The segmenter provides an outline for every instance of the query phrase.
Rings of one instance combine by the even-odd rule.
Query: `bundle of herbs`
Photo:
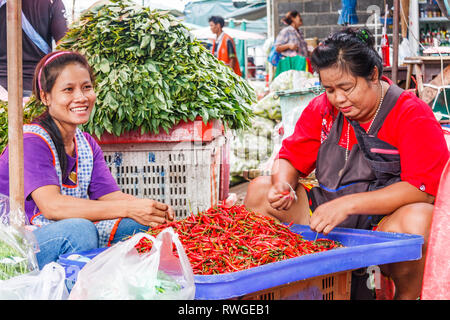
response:
[[[205,123],[211,119],[219,119],[227,127],[233,129],[246,128],[250,126],[251,109],[250,105],[257,100],[253,89],[247,82],[218,60],[191,34],[188,28],[168,13],[139,6],[127,0],[114,0],[107,3],[92,7],[70,26],[69,31],[59,44],[58,49],[78,51],[86,56],[95,73],[97,85],[97,100],[95,109],[89,122],[84,126],[84,130],[99,137],[105,130],[118,136],[125,132],[139,130],[143,133],[159,133],[162,128],[166,132],[180,121],[192,121],[200,116]]]

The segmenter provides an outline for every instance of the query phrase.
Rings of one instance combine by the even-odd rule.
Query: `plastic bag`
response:
[[[139,233],[127,240],[116,244],[98,255],[86,264],[78,274],[77,280],[70,294],[69,299],[98,300],[111,299],[134,300],[186,300],[195,298],[195,286],[192,268],[182,245],[172,228],[165,228],[156,238],[144,233]],[[151,252],[139,254],[135,247],[144,237],[153,242]],[[173,243],[175,246],[178,257],[173,254]]]
[[[399,46],[398,57],[398,59],[399,65],[403,65],[404,61],[405,58],[414,56],[412,49],[411,51],[411,46],[409,41],[407,38],[403,38]]]
[[[8,101],[8,93],[5,88],[3,88],[0,84],[0,100],[4,101]]]
[[[270,51],[268,56],[268,60],[272,65],[276,67],[278,64],[282,57],[282,56],[278,51],[277,53],[275,45],[273,45]]]
[[[281,120],[281,115],[280,102],[279,98],[276,97],[275,92],[271,92],[252,106],[253,113],[258,116],[262,117],[276,121],[277,120]]]
[[[311,73],[306,71],[296,70],[288,70],[279,74],[271,83],[269,87],[271,92],[286,90],[301,90],[309,88],[316,86],[319,82],[319,78]]]
[[[68,292],[65,283],[65,271],[63,267],[55,262],[52,262],[44,266],[45,267],[40,271],[36,270],[27,274],[15,277],[8,280],[0,281],[0,300],[64,300],[68,298]]]
[[[14,277],[34,271],[39,269],[35,254],[38,250],[37,240],[34,237],[32,231],[27,229],[27,226],[23,222],[19,223],[10,223],[11,217],[18,218],[24,217],[23,213],[12,215],[9,209],[9,199],[7,196],[0,194],[0,280],[7,280]],[[22,225],[22,227],[15,227],[18,225]]]
[[[282,145],[282,143],[284,132],[284,127],[282,122],[281,122],[276,125],[272,131],[272,139],[273,145],[272,152],[269,158],[261,163],[258,168],[260,170],[268,175],[272,174],[271,173],[274,162],[277,157]]]

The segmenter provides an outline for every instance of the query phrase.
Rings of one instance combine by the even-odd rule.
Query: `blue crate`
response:
[[[89,251],[81,252],[62,255],[59,258],[57,262],[65,268],[66,278],[66,286],[69,292],[70,292],[74,285],[77,279],[78,273],[84,266],[88,262],[86,261],[92,259],[107,248],[100,248]]]
[[[341,242],[345,247],[328,251],[310,254],[237,272],[217,275],[195,275],[196,292],[195,299],[227,299],[241,297],[256,292],[284,285],[289,283],[329,274],[371,266],[404,261],[416,260],[421,258],[422,252],[423,237],[416,235],[341,228],[336,228],[325,237],[319,233],[319,238],[325,238]],[[66,268],[66,274],[70,282],[75,282],[77,271],[82,268],[85,262],[78,262],[67,259],[69,255],[62,255],[58,261]],[[302,235],[306,240],[314,240],[316,233],[311,231],[308,225],[292,225],[291,230]],[[104,249],[99,249],[95,252],[79,253],[89,258],[94,256]]]

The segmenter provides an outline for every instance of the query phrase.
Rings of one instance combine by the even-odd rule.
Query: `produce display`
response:
[[[7,102],[0,100],[0,154],[8,142],[8,106]],[[23,123],[29,123],[36,117],[42,113],[45,109],[45,105],[37,105],[32,97],[27,104],[25,104],[23,112]]]
[[[230,144],[230,167],[231,183],[232,185],[243,181],[243,172],[257,168],[270,157],[276,141],[276,137],[273,137],[273,130],[276,125],[276,122],[270,119],[258,116],[254,116],[251,121],[252,123],[252,130],[242,130],[239,132],[236,131]]]
[[[276,95],[278,91],[308,89],[316,86],[320,79],[309,72],[294,70],[289,70],[282,73],[272,81],[269,87],[270,91],[256,103],[251,106],[254,116],[251,120],[251,128],[244,130],[235,130],[233,140],[231,144],[230,167],[231,185],[245,181],[243,172],[246,171],[256,170],[260,172],[270,172],[273,161],[281,146],[281,141],[283,137],[283,130],[279,131],[282,125],[284,129],[291,115],[282,115],[280,98]],[[304,98],[299,98],[299,106],[304,103]],[[257,84],[253,86],[257,89]]]
[[[180,121],[192,121],[199,116],[206,122],[210,119],[219,119],[227,127],[232,129],[247,128],[250,124],[251,111],[250,105],[256,101],[256,94],[249,84],[212,55],[190,32],[179,20],[167,13],[140,6],[128,0],[114,0],[106,4],[99,5],[82,14],[79,20],[73,23],[57,48],[78,51],[85,55],[94,69],[97,85],[97,102],[91,119],[85,126],[84,130],[99,137],[105,130],[118,136],[127,131],[136,130],[143,132],[158,133],[162,128],[166,132]]]
[[[315,241],[306,240],[300,235],[290,231],[289,227],[273,219],[248,210],[242,205],[228,207],[220,206],[214,207],[181,220],[176,221],[153,228],[147,232],[155,236],[165,228],[171,227],[177,232],[192,266],[194,274],[204,275],[213,274],[220,274],[239,271],[273,262],[275,262],[308,254],[334,249],[342,246],[341,244],[327,239],[319,239]],[[144,237],[135,247],[141,254],[150,251],[153,243]]]

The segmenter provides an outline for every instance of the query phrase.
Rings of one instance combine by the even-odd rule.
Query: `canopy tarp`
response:
[[[239,40],[264,40],[265,36],[262,34],[247,31],[226,27],[224,27],[223,30],[224,32],[233,38]],[[204,28],[194,29],[190,31],[194,34],[198,39],[215,39],[216,35],[211,32],[210,27],[202,27]]]
[[[189,23],[198,25],[203,26],[209,26],[209,17],[214,16],[220,16],[224,17],[228,14],[236,10],[236,9],[233,5],[232,1],[208,0],[200,1],[190,2],[186,4],[184,11],[184,21]]]

